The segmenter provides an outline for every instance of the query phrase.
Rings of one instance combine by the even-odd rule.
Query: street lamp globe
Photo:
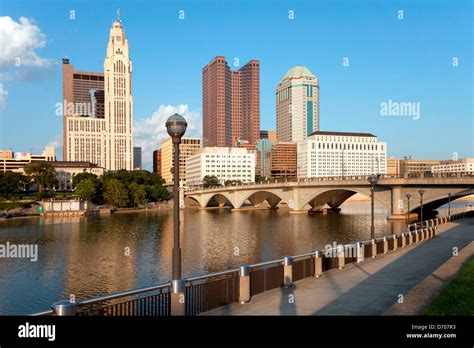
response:
[[[173,143],[177,142],[178,143],[180,142],[181,138],[185,133],[187,127],[187,123],[185,119],[180,115],[178,114],[174,114],[167,119],[166,124],[167,131],[170,136],[173,140]]]
[[[377,183],[378,179],[378,175],[372,174],[368,176],[368,179],[369,183],[373,185]]]

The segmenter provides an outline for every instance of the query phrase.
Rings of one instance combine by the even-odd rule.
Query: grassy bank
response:
[[[474,256],[461,270],[455,278],[445,287],[441,293],[431,304],[426,310],[424,314],[427,315],[474,315]]]
[[[26,209],[31,208],[31,203],[19,202],[0,202],[0,211],[15,208],[21,208]]]

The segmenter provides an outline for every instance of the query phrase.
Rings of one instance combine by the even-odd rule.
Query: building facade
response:
[[[186,162],[186,184],[191,186],[194,185],[201,185],[205,176],[216,176],[221,184],[229,180],[238,180],[244,182],[255,182],[255,166],[256,154],[244,148],[214,147],[206,147],[198,151],[195,155],[189,157]]]
[[[277,86],[276,91],[277,138],[281,142],[298,142],[305,141],[307,136],[318,130],[320,126],[319,103],[319,80],[305,67],[299,66],[295,66],[288,71]]]
[[[431,173],[463,173],[474,174],[474,158],[463,158],[465,159],[453,160],[443,161],[439,164],[431,167]]]
[[[293,142],[278,142],[274,144],[269,154],[269,161],[270,177],[277,179],[287,179],[291,180],[296,179],[297,175],[297,143]]]
[[[161,161],[161,149],[158,149],[153,151],[153,171],[156,175],[161,176],[162,176]]]
[[[30,163],[46,161],[47,162],[52,161],[56,161],[56,159],[54,147],[50,146],[46,146],[42,154],[34,154],[27,152],[22,152],[14,153],[13,150],[4,150],[0,151],[0,172],[15,172],[24,173],[24,167]]]
[[[260,139],[266,139],[273,143],[274,144],[278,143],[277,142],[276,132],[275,131],[265,130],[260,130]]]
[[[392,157],[388,157],[390,158],[387,158],[387,169],[386,174],[390,176],[394,176],[397,177],[401,175],[400,166],[400,160],[396,158]]]
[[[225,57],[217,56],[202,69],[203,127],[203,145],[213,147],[217,146],[224,147],[236,146],[238,140],[246,141],[255,145],[259,138],[260,120],[260,64],[258,60],[251,60],[238,70],[230,70]]]
[[[142,168],[142,148],[140,147],[134,147],[133,150],[133,169],[136,170],[141,170]]]
[[[387,150],[386,143],[377,141],[377,136],[367,133],[332,132],[324,131],[318,131],[311,134],[306,141],[298,143],[298,178],[329,177],[362,176],[373,174],[386,174],[386,156]]]
[[[73,180],[75,175],[82,173],[90,173],[101,177],[104,173],[104,168],[100,167],[93,163],[87,162],[76,162],[58,161],[54,161],[49,163],[54,166],[57,183],[58,184],[54,187],[60,191],[73,190]]]
[[[270,167],[271,169],[271,151],[273,147],[273,143],[270,139],[266,138],[261,138],[259,142],[258,142],[256,146],[258,153],[257,161],[261,162],[260,163],[260,171],[255,172],[257,176],[265,178],[270,178],[271,174]]]
[[[431,172],[432,167],[440,164],[442,160],[433,160],[413,159],[410,157],[406,157],[403,159],[399,160],[400,164],[400,175],[404,176],[406,175],[423,173],[427,173]]]
[[[129,57],[128,41],[119,19],[113,23],[110,32],[106,55],[104,62],[104,73],[83,72],[74,70],[68,59],[63,59],[63,160],[68,161],[82,161],[94,163],[109,170],[133,170],[133,137],[132,133],[133,111],[132,84],[132,64]]]
[[[180,151],[179,164],[180,181],[186,182],[186,159],[191,156],[195,154],[201,147],[201,139],[197,137],[183,137],[179,146]],[[161,177],[164,179],[166,184],[169,185],[173,184],[173,178],[172,169],[174,165],[173,152],[174,154],[172,140],[173,139],[169,138],[161,144],[160,150],[161,160]]]

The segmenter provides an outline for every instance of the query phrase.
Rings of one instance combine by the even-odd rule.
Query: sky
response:
[[[201,135],[202,121],[202,68],[217,55],[224,55],[232,68],[239,69],[233,63],[238,60],[241,66],[251,59],[260,59],[261,72],[260,79],[261,129],[276,129],[275,88],[287,70],[296,65],[306,66],[320,81],[320,130],[374,133],[387,144],[388,156],[434,159],[474,157],[473,84],[473,10],[471,1],[419,1],[348,0],[306,1],[211,0],[161,1],[127,0],[118,1],[0,0],[0,149],[40,152],[48,144],[56,146],[58,158],[62,157],[62,118],[55,113],[56,106],[62,99],[61,58],[68,57],[76,70],[102,71],[110,28],[117,15],[118,6],[129,43],[133,67],[134,129],[136,145],[142,146],[144,167],[151,170],[152,152],[167,137],[164,122],[171,113],[180,112],[187,118],[189,125],[188,135]],[[395,106],[409,105],[414,108],[397,114]]]

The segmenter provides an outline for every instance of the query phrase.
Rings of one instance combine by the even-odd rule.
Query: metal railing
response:
[[[360,175],[358,176],[344,176],[322,177],[291,179],[278,179],[264,180],[257,182],[244,182],[231,185],[216,185],[205,187],[202,185],[194,185],[185,187],[185,193],[191,193],[195,191],[222,189],[232,189],[244,187],[256,187],[264,185],[269,185],[278,186],[285,183],[307,183],[314,182],[337,181],[345,180],[350,181],[362,181],[367,182],[367,176]],[[454,179],[474,178],[474,174],[470,173],[410,173],[406,175],[395,175],[379,174],[379,179],[436,179],[443,178]]]
[[[435,237],[439,225],[466,217],[474,217],[474,210],[408,225],[408,231],[400,234],[346,244],[293,256],[286,256],[281,259],[269,261],[251,265],[242,265],[236,268],[204,275],[185,278],[185,315],[196,315],[220,307],[237,302],[249,302],[251,297],[264,292],[285,286],[291,286],[293,282],[310,277],[320,277],[323,273],[332,269],[342,269],[348,264],[361,262],[368,258],[373,258],[386,253]],[[110,316],[125,315],[166,316],[171,314],[171,283],[165,283],[156,286],[91,298],[74,303],[63,301],[54,304],[51,310],[33,314],[37,316],[50,315],[77,315],[86,316],[91,315]],[[73,307],[73,312],[63,311],[61,306]]]

